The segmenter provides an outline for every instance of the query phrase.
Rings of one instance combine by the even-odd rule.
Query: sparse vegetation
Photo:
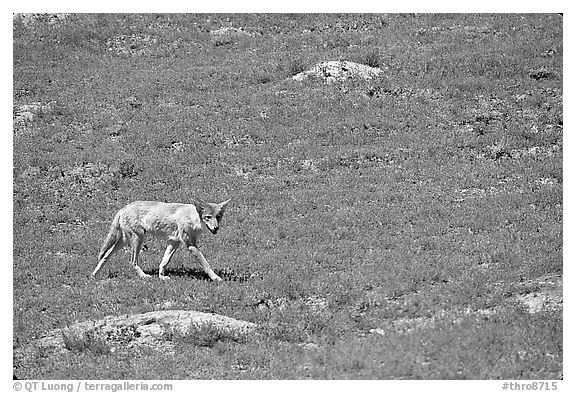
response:
[[[306,65],[302,58],[295,58],[290,61],[289,66],[289,76],[293,76],[300,73],[305,71],[306,69]]]
[[[95,330],[89,330],[79,335],[74,332],[63,332],[62,334],[65,348],[71,351],[75,351],[79,352],[90,351],[93,353],[103,355],[108,355],[111,353],[111,349],[103,338],[98,337]]]
[[[378,68],[382,65],[381,57],[378,51],[373,49],[372,50],[368,50],[360,59],[360,63],[367,65],[371,67]]]
[[[135,332],[128,330],[119,342],[126,349],[114,350],[97,336],[63,336],[68,351],[52,358],[40,350],[27,362],[14,358],[15,374],[24,379],[337,379],[561,379],[563,363],[561,281],[541,278],[562,276],[563,150],[563,18],[557,14],[287,15],[278,14],[202,15],[75,15],[15,17],[13,31],[14,201],[14,348],[22,348],[53,329],[109,316],[161,310],[167,302],[180,309],[212,312],[258,324],[258,336],[232,337],[210,327],[165,335],[176,344],[171,353],[127,348]],[[201,239],[202,251],[224,283],[212,284],[182,249],[167,268],[171,281],[137,279],[129,265],[129,252],[119,252],[97,281],[88,278],[115,211],[132,200],[188,201],[195,200],[219,201],[232,197],[219,234]],[[295,82],[290,76],[328,60],[349,60],[382,67],[382,75],[371,79]],[[141,253],[141,267],[154,275],[166,245],[151,239]],[[527,304],[527,294],[544,300]]]
[[[198,325],[196,324],[191,324],[186,332],[181,332],[169,326],[165,327],[165,336],[166,340],[176,342],[180,344],[191,344],[196,346],[212,348],[218,342],[232,342],[241,343],[246,341],[246,337],[244,335],[234,332],[227,331],[214,324],[207,323]]]

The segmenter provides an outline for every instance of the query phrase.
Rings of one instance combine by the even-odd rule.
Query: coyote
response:
[[[132,265],[140,277],[151,277],[138,266],[138,259],[146,234],[165,240],[169,243],[160,264],[158,274],[160,279],[170,279],[166,275],[166,267],[175,251],[182,244],[198,259],[203,269],[214,282],[223,280],[214,272],[198,248],[197,243],[205,226],[211,233],[217,234],[218,228],[230,199],[218,204],[208,203],[181,204],[177,203],[166,203],[154,201],[137,201],[129,204],[120,210],[115,217],[99,254],[99,262],[92,274],[93,278],[114,253],[120,250],[126,245],[130,245],[132,249]]]

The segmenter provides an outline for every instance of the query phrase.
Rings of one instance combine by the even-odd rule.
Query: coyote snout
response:
[[[92,274],[93,278],[111,256],[126,245],[130,245],[132,249],[132,264],[134,268],[141,277],[149,277],[138,265],[138,257],[147,233],[167,241],[168,245],[159,267],[159,278],[168,279],[166,275],[166,267],[175,251],[182,245],[188,249],[199,261],[204,270],[213,281],[221,281],[220,277],[214,273],[210,266],[196,245],[205,226],[214,236],[218,232],[220,223],[230,199],[226,201],[218,204],[208,203],[181,204],[150,201],[137,201],[126,206],[117,213],[99,254],[99,262]]]
[[[222,219],[211,215],[205,215],[207,216],[203,216],[203,220],[207,228],[212,234],[216,235],[219,229],[219,221]]]

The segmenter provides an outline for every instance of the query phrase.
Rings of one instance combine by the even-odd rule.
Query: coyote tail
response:
[[[123,241],[123,232],[121,228],[119,220],[120,218],[120,213],[117,213],[111,225],[108,233],[100,251],[99,256],[99,261],[105,255],[107,251],[113,247],[119,242]]]

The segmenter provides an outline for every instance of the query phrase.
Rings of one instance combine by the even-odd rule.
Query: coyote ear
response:
[[[220,211],[224,212],[228,203],[229,203],[231,199],[229,199],[219,204],[220,210]]]
[[[202,214],[205,209],[204,204],[202,202],[196,201],[194,204],[199,215],[202,216]]]

